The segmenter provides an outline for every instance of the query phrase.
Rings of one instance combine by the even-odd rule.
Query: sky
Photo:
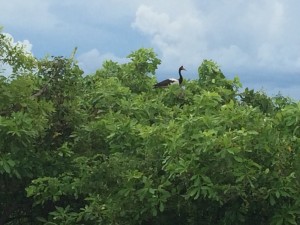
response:
[[[204,59],[213,60],[219,65],[225,76],[231,79],[235,76],[239,76],[244,88],[247,87],[265,91],[274,97],[279,92],[283,95],[300,100],[300,0],[194,0],[109,0],[25,0],[0,0],[0,25],[4,27],[3,32],[10,34],[16,42],[22,42],[36,57],[41,58],[46,55],[65,56],[70,56],[75,47],[78,47],[77,59],[81,67],[87,74],[92,73],[101,67],[103,61],[109,59],[122,63],[126,62],[126,56],[140,48],[153,48],[162,62],[156,72],[158,80],[177,76],[179,66],[183,65],[188,70],[183,74],[186,79],[197,79],[197,69]]]

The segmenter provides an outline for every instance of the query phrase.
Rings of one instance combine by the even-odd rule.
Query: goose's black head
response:
[[[179,71],[186,70],[183,66],[180,66]]]

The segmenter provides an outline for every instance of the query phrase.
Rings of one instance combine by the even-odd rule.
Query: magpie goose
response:
[[[179,85],[182,83],[183,79],[181,72],[183,70],[187,70],[182,66],[180,67],[179,68],[179,79],[171,78],[164,80],[154,85],[154,88],[164,88],[170,85],[176,84]]]

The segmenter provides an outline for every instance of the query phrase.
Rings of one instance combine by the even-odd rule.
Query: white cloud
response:
[[[136,12],[136,19],[132,26],[133,28],[137,29],[150,36],[153,45],[161,51],[162,57],[164,64],[170,66],[177,62],[178,65],[184,63],[187,65],[198,64],[203,58],[202,52],[207,50],[207,44],[203,35],[205,32],[205,26],[203,26],[203,22],[193,15],[186,13],[173,18],[171,15],[164,12],[158,12],[152,7],[141,5]]]
[[[21,47],[23,49],[24,53],[31,54],[32,56],[32,49],[33,45],[31,44],[29,40],[17,41],[15,43],[15,41],[12,35],[8,33],[3,33],[9,40],[12,46],[16,46],[17,45]]]
[[[269,72],[274,71],[284,71],[294,73],[299,71],[299,63],[300,39],[293,39],[289,43],[286,38],[289,33],[294,33],[295,29],[300,31],[298,27],[288,26],[291,18],[297,19],[295,15],[290,15],[290,10],[288,6],[292,4],[293,0],[288,3],[277,0],[271,1],[267,0],[259,1],[243,2],[236,0],[231,1],[214,1],[204,4],[199,4],[195,1],[189,1],[189,4],[180,13],[175,15],[167,8],[158,7],[154,5],[141,5],[136,12],[136,17],[132,27],[149,36],[154,46],[161,52],[163,63],[170,65],[175,63],[180,64],[184,63],[189,67],[197,67],[204,58],[212,59],[218,62],[224,70],[231,71],[260,70]],[[173,7],[178,4],[176,8],[180,8],[182,3],[174,2]]]
[[[83,70],[86,74],[94,72],[98,69],[101,68],[102,64],[105,60],[111,60],[120,63],[124,63],[128,61],[129,60],[125,58],[121,58],[116,56],[112,53],[107,53],[101,54],[97,49],[93,49],[89,51],[82,54],[77,57],[79,64],[79,65]]]

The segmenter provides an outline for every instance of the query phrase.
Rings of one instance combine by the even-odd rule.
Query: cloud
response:
[[[261,1],[243,2],[236,0],[231,1],[214,1],[204,4],[200,4],[195,1],[189,1],[189,5],[180,13],[175,15],[164,8],[146,5],[142,5],[137,9],[135,21],[132,23],[132,27],[137,30],[148,36],[153,44],[161,53],[163,61],[168,64],[174,64],[175,61],[178,64],[184,63],[188,66],[195,67],[205,58],[213,59],[219,63],[224,70],[229,71],[259,70],[268,72],[277,71],[292,73],[299,71],[299,63],[300,39],[296,39],[287,37],[289,33],[294,33],[295,29],[300,31],[299,27],[289,26],[290,21],[298,18],[290,14],[292,1],[284,2],[275,0],[271,2],[267,0]],[[291,43],[286,41],[290,39]]]
[[[92,73],[96,71],[97,69],[101,68],[102,64],[105,60],[111,60],[120,63],[124,63],[128,61],[128,59],[126,58],[121,58],[116,56],[112,53],[107,53],[101,54],[97,49],[93,49],[80,55],[77,58],[79,65],[83,70],[86,74]]]
[[[32,49],[33,45],[29,42],[31,41],[24,39],[26,40],[20,41],[15,41],[12,35],[8,33],[1,33],[4,34],[9,41],[12,46],[16,46],[17,45],[21,47],[22,48],[23,48],[24,53],[32,54]]]
[[[198,64],[203,57],[202,52],[207,50],[207,44],[203,35],[205,28],[202,21],[193,15],[187,13],[173,18],[170,14],[163,12],[157,12],[154,8],[143,5],[138,8],[136,14],[136,18],[132,26],[134,28],[151,37],[151,42],[161,53],[163,61],[166,64],[173,65],[175,61],[179,64],[185,63],[185,65]]]

